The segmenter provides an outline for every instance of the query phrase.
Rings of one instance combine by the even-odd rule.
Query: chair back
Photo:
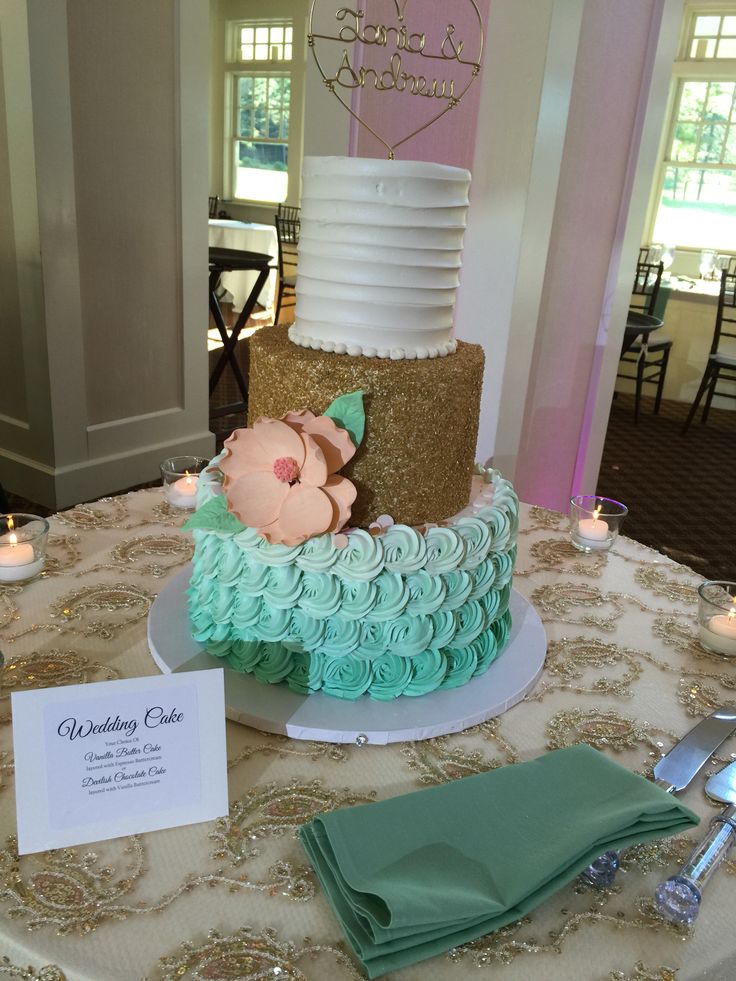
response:
[[[219,200],[219,196],[215,195],[216,196],[209,196],[208,200],[209,204],[209,217],[214,219],[217,215],[217,209]]]
[[[630,308],[642,311],[648,315],[653,315],[657,301],[664,267],[661,261],[657,263],[638,261],[632,292],[632,298],[630,302]]]
[[[733,355],[736,339],[736,274],[724,269],[721,274],[721,284],[718,303],[715,329],[710,354],[723,353],[724,340],[729,348],[728,354]]]
[[[296,269],[298,254],[298,246],[300,230],[300,221],[278,216],[275,216],[278,244],[278,256],[279,274],[282,278],[286,275],[293,275]]]
[[[279,203],[276,217],[285,219],[291,221],[300,221],[300,207],[288,205],[281,203]]]

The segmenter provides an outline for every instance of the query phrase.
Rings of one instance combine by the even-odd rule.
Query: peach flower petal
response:
[[[308,422],[304,427],[303,433],[312,436],[321,448],[325,456],[330,474],[334,474],[346,464],[355,455],[356,449],[347,431],[338,427],[329,416],[319,416]]]
[[[234,431],[224,442],[224,448],[228,451],[220,462],[220,468],[224,474],[233,478],[245,470],[246,472],[271,470],[273,459],[270,453],[265,450],[252,429],[241,428]],[[237,454],[237,460],[233,459],[233,454]]]
[[[310,436],[303,433],[299,436],[304,445],[305,457],[299,476],[300,483],[320,488],[328,478],[328,466],[323,451],[315,440]]]
[[[357,489],[348,479],[340,476],[330,476],[321,489],[332,501],[334,508],[332,522],[327,530],[334,532],[338,531],[345,526],[351,515],[351,506],[357,497]]]
[[[333,509],[331,499],[318,488],[300,484],[291,487],[280,511],[278,522],[285,535],[284,543],[289,545],[298,544],[308,538],[322,533],[327,529],[333,519]]]
[[[271,523],[277,519],[290,489],[289,485],[277,479],[271,471],[246,473],[231,481],[226,489],[228,508],[244,525],[258,528]]]
[[[298,411],[289,411],[280,419],[300,434],[306,424],[315,418],[315,414],[309,410],[305,409]]]
[[[305,447],[298,433],[285,423],[279,420],[263,418],[254,423],[253,431],[264,450],[270,457],[272,462],[281,457],[291,457],[296,461],[298,468],[303,466],[305,455]]]

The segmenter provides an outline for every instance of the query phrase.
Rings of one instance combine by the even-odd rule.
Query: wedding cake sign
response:
[[[430,126],[458,105],[480,71],[483,47],[482,18],[475,0],[463,0],[454,4],[429,4],[416,0],[357,0],[349,6],[339,7],[331,21],[325,9],[329,4],[324,0],[312,0],[309,17],[308,41],[318,69],[328,89],[355,119],[386,147],[389,159],[393,159],[396,149]],[[411,118],[419,123],[409,134],[378,132],[377,125],[390,125],[389,121],[395,114],[389,111],[375,118],[361,104],[361,95],[368,88],[387,97],[413,100]]]

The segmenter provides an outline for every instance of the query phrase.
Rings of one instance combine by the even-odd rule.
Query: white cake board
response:
[[[189,565],[168,582],[151,606],[148,621],[148,643],[154,660],[163,673],[224,667],[226,715],[229,719],[268,732],[288,735],[292,738],[339,743],[366,742],[380,744],[419,740],[460,731],[506,712],[533,689],[543,669],[546,651],[546,638],[540,618],[532,606],[516,590],[511,593],[512,630],[505,650],[485,673],[463,686],[418,697],[400,697],[389,702],[377,701],[366,695],[352,702],[321,694],[302,696],[282,684],[263,684],[251,675],[229,670],[221,659],[209,654],[191,637],[185,594],[192,571]]]

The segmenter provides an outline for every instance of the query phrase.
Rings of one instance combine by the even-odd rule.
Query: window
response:
[[[290,119],[292,107],[292,80],[293,28],[290,21],[282,20],[239,22],[231,26],[229,41],[231,55],[226,71],[230,111],[226,116],[228,155],[226,178],[232,199],[274,203],[286,201],[289,188],[289,166],[295,162],[290,154]]]
[[[673,108],[660,178],[661,191],[652,240],[683,248],[733,251],[736,243],[736,3],[728,13],[722,3],[717,11],[715,3],[710,11],[701,4],[687,15],[679,62],[675,63]]]

